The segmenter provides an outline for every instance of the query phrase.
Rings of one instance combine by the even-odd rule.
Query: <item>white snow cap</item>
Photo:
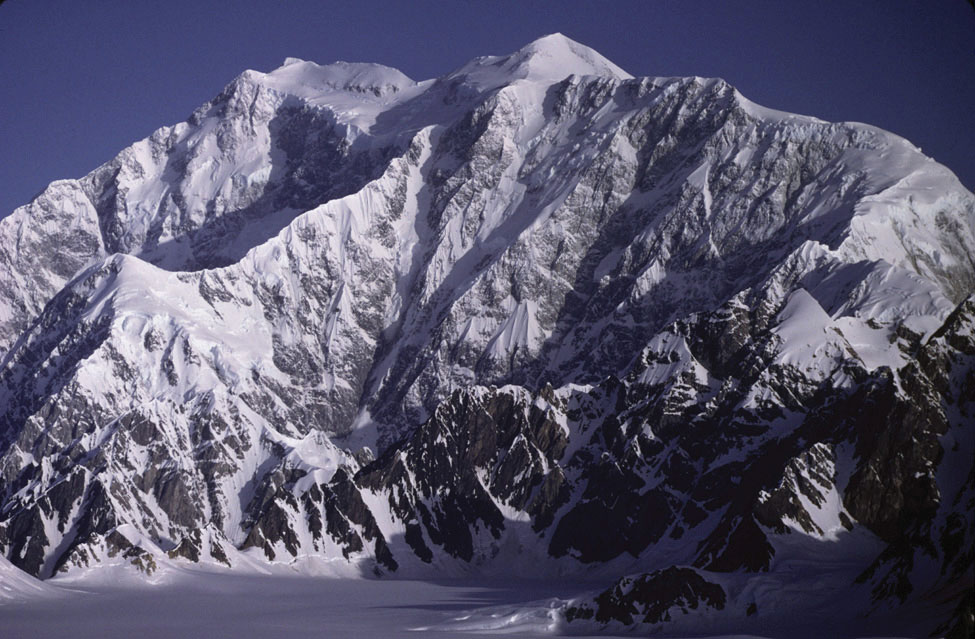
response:
[[[617,79],[631,79],[631,75],[592,49],[558,33],[539,38],[511,54],[476,58],[451,74],[446,78],[463,78],[465,82],[484,91],[509,84],[514,80],[524,80],[549,84],[561,81],[570,75],[611,77]],[[405,94],[413,94],[429,84],[416,82],[398,70],[384,65],[368,63],[352,63],[339,61],[325,66],[289,56],[282,66],[267,74],[256,74],[264,85],[279,92],[313,100],[324,94],[333,95],[340,92],[384,101],[401,98]]]
[[[571,75],[586,76],[606,76],[618,79],[631,79],[631,75],[594,50],[558,33],[539,38],[510,55],[481,57],[474,60],[451,75],[456,76],[466,76],[477,85],[495,84],[498,80],[503,78],[509,81],[513,78],[534,81],[558,82]]]
[[[530,77],[560,80],[570,74],[609,76],[619,79],[628,79],[632,76],[594,50],[559,33],[555,33],[535,40],[509,57],[519,61],[519,66],[528,69]]]
[[[375,63],[353,63],[338,61],[328,65],[323,65],[288,57],[282,66],[264,76],[264,84],[281,92],[303,95],[310,90],[314,92],[331,92],[336,90],[357,93],[368,93],[379,95],[394,93],[415,86],[415,81],[396,69]]]

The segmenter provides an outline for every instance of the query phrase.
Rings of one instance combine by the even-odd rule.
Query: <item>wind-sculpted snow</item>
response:
[[[325,556],[380,574],[574,574],[613,580],[624,574],[653,593],[665,575],[706,584],[727,571],[769,571],[826,543],[854,567],[868,600],[899,601],[970,578],[972,537],[971,302],[975,281],[975,200],[947,170],[898,137],[866,125],[826,122],[758,107],[720,79],[632,77],[593,51],[556,34],[509,55],[480,58],[438,79],[418,83],[385,66],[344,63],[322,66],[292,58],[272,73],[245,72],[186,122],[159,130],[84,178],[58,182],[0,223],[0,547],[13,564],[41,578],[82,565],[132,563],[148,573],[178,559],[242,566]],[[621,591],[608,598],[625,616],[587,603],[567,618],[633,620],[634,610],[661,623],[665,609]],[[703,585],[709,611],[718,597]]]

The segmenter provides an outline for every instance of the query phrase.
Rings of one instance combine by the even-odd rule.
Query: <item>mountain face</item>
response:
[[[595,52],[558,34],[506,56],[478,58],[444,77],[419,83],[380,65],[337,63],[327,66],[291,59],[272,73],[245,72],[185,122],[160,129],[80,180],[58,181],[0,224],[0,550],[15,566],[42,579],[78,566],[125,562],[151,572],[167,562],[297,562],[310,556],[338,560],[378,574],[468,574],[577,575],[618,581],[608,591],[565,608],[570,623],[668,624],[690,611],[743,623],[776,605],[768,588],[741,588],[742,580],[777,579],[816,558],[857,615],[932,600],[946,631],[971,628],[975,495],[975,200],[948,171],[901,138],[864,124],[830,123],[759,107],[720,79],[632,77]]]

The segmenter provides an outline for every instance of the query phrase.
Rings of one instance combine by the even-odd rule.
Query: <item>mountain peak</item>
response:
[[[581,75],[606,75],[621,79],[628,79],[632,76],[596,51],[560,33],[554,33],[536,39],[509,57],[529,71],[529,77],[550,78],[560,80],[570,74]]]
[[[415,85],[414,81],[397,69],[374,63],[354,63],[339,61],[326,65],[321,65],[296,58],[287,58],[282,66],[263,76],[264,82],[276,89],[296,94],[338,91],[371,94],[376,96],[392,94]]]
[[[544,52],[548,51],[553,52],[563,51],[567,48],[580,48],[595,52],[591,49],[572,39],[559,32],[555,32],[540,37],[522,47],[521,51]]]
[[[293,58],[272,72],[246,71],[188,121],[158,130],[80,180],[59,182],[0,223],[0,598],[36,593],[35,582],[11,579],[6,561],[38,577],[104,567],[168,571],[184,561],[263,570],[261,557],[287,571],[345,574],[449,575],[580,578],[633,574],[571,614],[594,623],[626,610],[625,625],[697,607],[704,625],[675,629],[737,629],[756,610],[755,627],[779,624],[777,585],[795,577],[774,552],[784,546],[814,596],[793,611],[812,620],[837,601],[851,599],[834,625],[861,628],[870,593],[879,607],[906,605],[933,620],[926,593],[951,591],[972,568],[959,548],[975,546],[975,529],[964,506],[975,448],[975,401],[965,381],[975,374],[975,337],[968,306],[954,314],[955,304],[975,292],[975,200],[947,170],[887,133],[855,124],[832,124],[762,109],[714,78],[634,80],[595,51],[555,33],[506,55],[478,58],[444,77],[419,83],[384,65],[338,62],[323,66]],[[658,603],[660,590],[692,594]],[[725,601],[722,618],[703,601]],[[870,581],[848,591],[859,573]]]
[[[584,76],[606,76],[618,79],[628,79],[634,77],[594,50],[571,39],[560,33],[555,33],[536,39],[510,55],[478,57],[451,75],[466,76],[468,80],[483,88],[499,85],[512,80],[520,80],[558,82],[571,75]]]

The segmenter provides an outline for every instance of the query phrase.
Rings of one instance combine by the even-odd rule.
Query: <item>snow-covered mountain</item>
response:
[[[727,573],[779,575],[812,556],[845,566],[841,589],[874,613],[912,601],[937,601],[953,624],[971,620],[975,495],[975,199],[948,170],[896,135],[863,124],[827,122],[759,107],[717,78],[634,78],[596,52],[554,34],[509,55],[479,58],[435,80],[415,82],[390,67],[340,62],[327,66],[291,59],[272,73],[245,72],[183,123],[160,129],[80,180],[60,180],[0,222],[0,545],[11,563],[42,579],[83,564],[133,563],[147,571],[173,560],[243,564],[329,558],[376,573],[582,575],[618,582],[615,591],[566,608],[565,617],[585,623],[667,623],[677,612],[640,599],[663,588],[701,599],[701,609],[766,610],[761,587],[744,594]]]

